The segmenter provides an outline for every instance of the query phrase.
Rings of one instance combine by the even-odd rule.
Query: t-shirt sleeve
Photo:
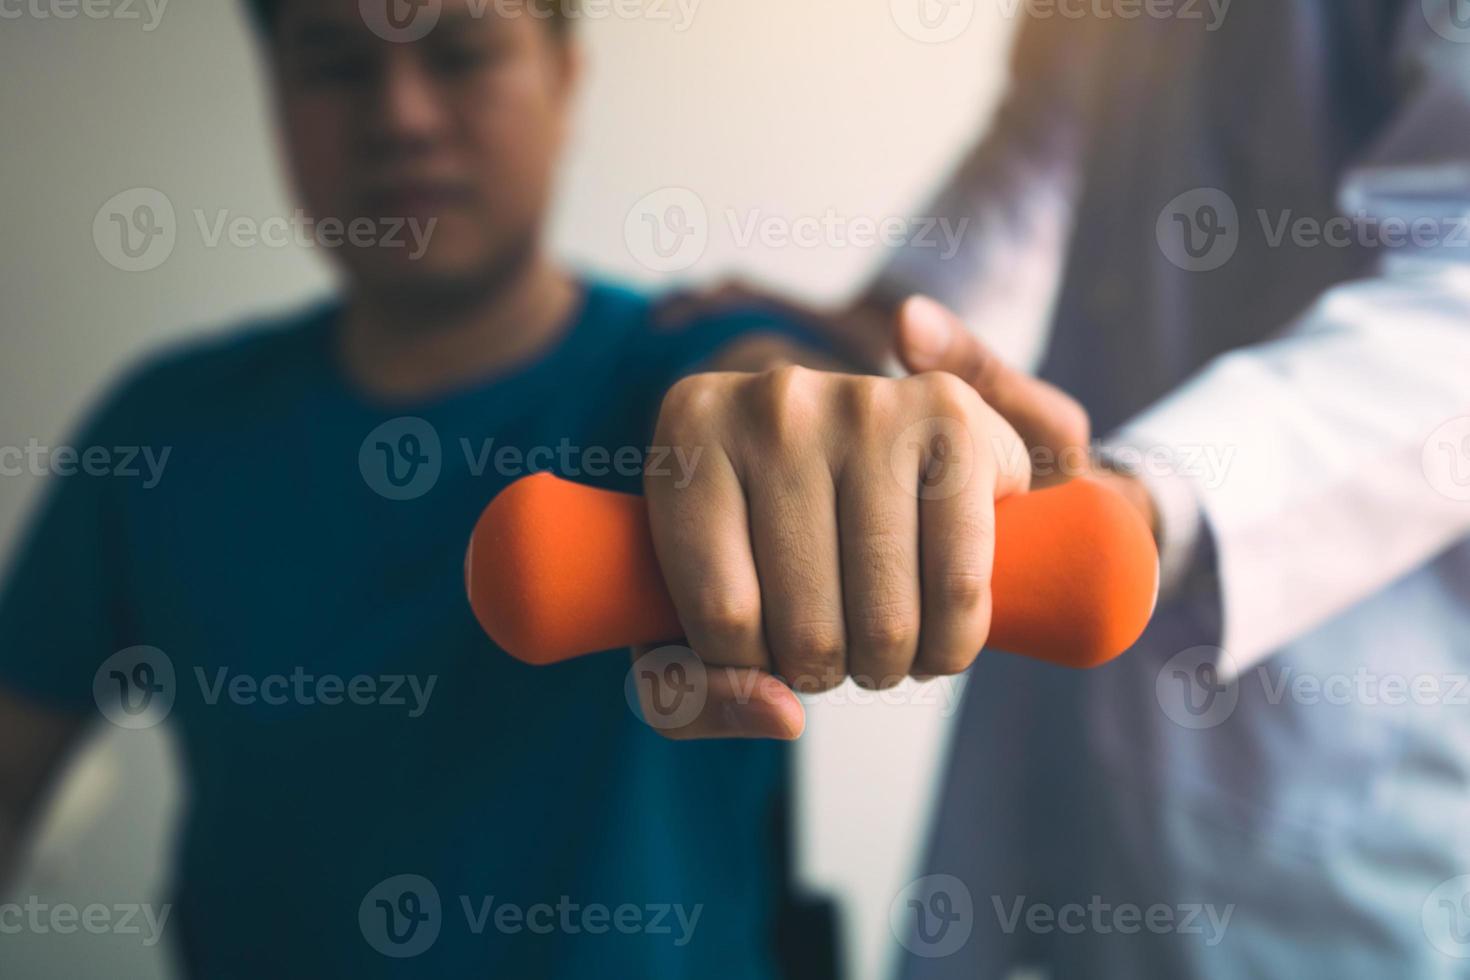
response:
[[[834,348],[817,330],[783,311],[754,306],[735,308],[672,327],[663,327],[645,321],[637,332],[631,360],[622,376],[633,380],[634,404],[633,423],[637,430],[649,435],[653,433],[664,394],[681,378],[707,368],[713,359],[735,342],[763,336],[786,339],[820,354],[835,355]]]
[[[44,447],[35,444],[13,451],[6,470],[44,481],[39,509],[20,534],[0,580],[0,687],[54,709],[79,713],[93,711],[93,676],[102,663],[125,644],[124,578],[120,558],[123,529],[119,480],[99,464],[100,451],[87,463],[87,449],[110,450],[120,445],[122,398],[112,398],[64,446]]]
[[[700,370],[727,347],[736,342],[762,336],[784,339],[821,354],[835,356],[836,350],[816,329],[795,316],[777,309],[752,305],[733,309],[687,325],[672,332],[663,364],[664,375],[669,385],[686,375]]]

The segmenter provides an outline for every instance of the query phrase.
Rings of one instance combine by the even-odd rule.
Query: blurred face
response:
[[[409,41],[384,39],[405,36],[366,22],[359,0],[296,0],[282,4],[272,51],[287,161],[306,213],[315,221],[319,238],[331,245],[358,287],[426,293],[475,289],[509,276],[535,252],[565,131],[574,72],[574,52],[545,19],[513,6],[461,0],[444,0],[438,22],[424,37]]]

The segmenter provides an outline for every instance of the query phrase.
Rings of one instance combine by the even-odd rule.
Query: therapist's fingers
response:
[[[962,377],[982,398],[1006,419],[1030,448],[1043,447],[1057,454],[1086,450],[1091,436],[1090,419],[1081,405],[1061,389],[1012,368],[969,331],[962,320],[937,301],[916,295],[904,302],[897,313],[896,346],[900,360],[910,372],[943,371]]]
[[[636,692],[637,706],[645,723],[670,740],[747,739],[795,740],[804,732],[805,708],[793,690],[769,673],[760,669],[707,666],[685,647],[634,648],[628,686]]]

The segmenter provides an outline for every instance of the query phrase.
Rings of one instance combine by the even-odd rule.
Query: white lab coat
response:
[[[1152,451],[1148,477],[1163,510],[1166,593],[1149,632],[1128,656],[1084,675],[988,653],[971,673],[939,809],[920,897],[969,937],[935,944],[933,923],[904,943],[906,978],[1000,977],[1021,964],[1043,964],[1056,978],[1470,977],[1470,223],[1470,58],[1470,5],[1460,0],[1237,0],[1218,29],[1181,18],[1035,19],[1021,32],[1013,90],[990,132],[928,213],[973,222],[958,258],[910,245],[885,270],[883,289],[929,292],[954,305],[991,344],[1077,394],[1114,446]],[[1415,241],[1383,247],[1384,218],[1422,219]],[[1324,224],[1339,213],[1364,218],[1356,228]]]

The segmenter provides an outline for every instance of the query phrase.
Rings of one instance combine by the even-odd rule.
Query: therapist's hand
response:
[[[1081,477],[1110,485],[1134,505],[1157,536],[1158,516],[1151,496],[1141,481],[1122,473],[1094,465],[1091,453],[1091,422],[1081,404],[1057,387],[1013,369],[971,333],[956,315],[928,297],[914,296],[898,309],[895,345],[899,360],[912,372],[945,371],[962,379],[1012,425],[1025,442],[1033,466],[1031,488],[1041,489]]]
[[[967,670],[985,643],[990,625],[995,500],[1027,490],[1030,475],[1025,448],[1013,427],[967,383],[953,373],[934,372],[896,379],[823,372],[789,366],[761,372],[694,375],[672,388],[663,405],[654,444],[700,453],[690,482],[650,470],[644,484],[656,552],[688,640],[708,679],[707,706],[699,718],[674,730],[654,725],[670,737],[796,737],[804,714],[792,690],[817,693],[850,678],[868,688],[887,688],[909,675],[951,675]]]

